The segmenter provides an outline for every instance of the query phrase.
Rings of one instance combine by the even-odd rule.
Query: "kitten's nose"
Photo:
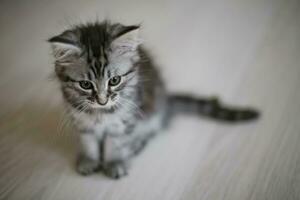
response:
[[[103,105],[105,105],[108,101],[108,99],[106,95],[98,95],[96,99],[98,103],[98,104]]]

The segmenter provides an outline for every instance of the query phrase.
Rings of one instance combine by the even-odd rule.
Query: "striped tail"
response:
[[[248,121],[256,119],[259,117],[259,112],[253,109],[249,108],[241,108],[225,107],[219,102],[217,98],[208,99],[204,99],[196,98],[191,96],[177,95],[171,95],[168,100],[169,110],[169,114],[173,115],[180,114],[194,114],[203,116],[221,121],[228,122],[237,122]]]

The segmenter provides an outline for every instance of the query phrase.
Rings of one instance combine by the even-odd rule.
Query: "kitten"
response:
[[[142,40],[138,36],[139,26],[125,26],[118,23],[113,24],[105,21],[76,26],[60,34],[49,39],[52,46],[55,63],[55,72],[61,84],[61,88],[68,112],[79,135],[81,143],[81,147],[77,162],[77,170],[80,174],[87,175],[99,170],[103,171],[106,175],[115,179],[122,177],[127,174],[128,161],[142,150],[150,139],[162,128],[167,125],[172,116],[179,113],[188,113],[201,115],[223,121],[234,122],[251,120],[258,118],[258,112],[250,109],[235,109],[223,107],[216,99],[202,99],[184,95],[168,95],[155,65],[145,49],[141,45]]]

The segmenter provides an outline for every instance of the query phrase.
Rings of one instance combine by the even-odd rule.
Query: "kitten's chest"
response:
[[[94,132],[98,137],[102,137],[104,133],[107,134],[114,136],[118,136],[124,134],[125,131],[127,126],[124,122],[124,117],[129,119],[129,116],[125,116],[121,117],[121,116],[116,114],[112,114],[110,115],[95,115],[89,116],[91,115],[81,116],[80,118],[76,118],[76,115],[75,118],[75,127],[76,125],[79,130],[90,130]]]
[[[126,126],[123,122],[123,119],[118,116],[106,116],[99,120],[97,121],[94,126],[94,130],[96,135],[101,136],[105,133],[106,134],[114,136],[118,136],[124,134],[125,130],[126,130]]]

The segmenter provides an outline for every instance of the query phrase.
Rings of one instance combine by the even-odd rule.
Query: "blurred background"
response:
[[[296,0],[174,0],[161,1],[81,0],[39,0],[15,1],[1,0],[0,5],[0,136],[0,199],[13,199],[32,200],[36,199],[75,200],[103,199],[107,200],[126,199],[130,200],[171,199],[219,200],[266,199],[279,200],[300,199],[300,120],[300,2]],[[65,121],[58,84],[53,77],[53,60],[47,39],[61,32],[72,24],[107,19],[128,25],[141,23],[145,45],[155,59],[170,91],[186,92],[201,96],[219,96],[226,104],[257,107],[263,114],[262,118],[255,123],[236,125],[226,125],[203,119],[188,117],[178,117],[166,133],[156,138],[134,162],[129,176],[119,181],[113,181],[99,174],[88,177],[82,177],[76,174],[74,167],[76,148],[76,137]]]

